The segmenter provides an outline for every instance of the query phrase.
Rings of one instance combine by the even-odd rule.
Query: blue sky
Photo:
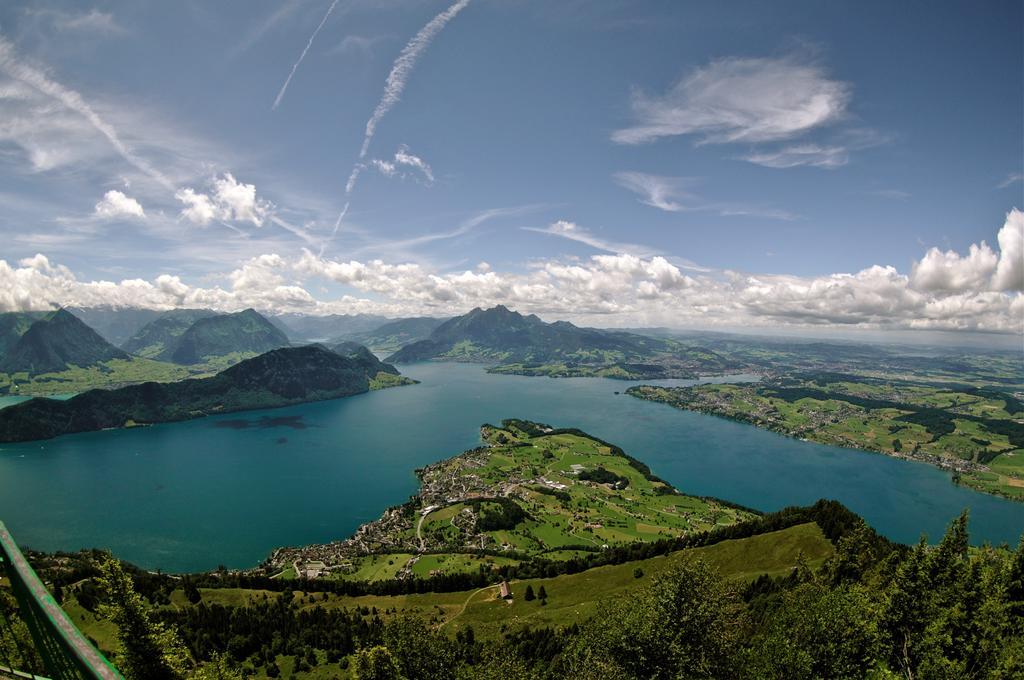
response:
[[[1011,210],[1024,206],[1024,18],[1021,2],[726,3],[358,0],[199,2],[3,3],[0,15],[0,275],[8,283],[3,308],[91,303],[305,310],[311,312],[452,313],[503,301],[526,311],[608,325],[755,326],[1021,332],[1022,218]]]

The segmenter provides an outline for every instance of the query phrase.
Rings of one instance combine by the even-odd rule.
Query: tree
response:
[[[531,601],[537,598],[536,597],[532,587],[532,585],[527,585],[524,595],[524,601]]]
[[[183,584],[183,590],[186,597],[191,604],[198,604],[201,600],[201,594],[198,588],[191,579],[186,579]]]
[[[635,579],[638,579],[643,577],[644,573],[643,571],[640,567],[636,567],[633,571],[633,575]]]
[[[100,609],[117,627],[121,650],[117,658],[117,665],[128,680],[179,680],[186,676],[191,660],[176,631],[151,620],[143,598],[136,592],[131,578],[124,570],[120,562],[109,555],[100,566],[100,575],[96,582],[106,601]]]
[[[210,662],[198,668],[195,672],[191,674],[189,680],[243,680],[243,674],[232,662],[228,656],[223,654],[215,654]]]
[[[561,675],[572,678],[586,678],[603,676],[622,678],[707,678],[736,677],[739,671],[739,648],[743,623],[742,603],[732,586],[702,560],[686,561],[657,577],[651,585],[639,590],[633,598],[606,603],[594,618],[587,622],[562,655]]]
[[[396,660],[385,646],[373,646],[375,647],[361,649],[356,654],[353,666],[353,672],[355,680],[402,680]]]
[[[454,642],[448,637],[433,630],[423,620],[404,616],[388,622],[383,631],[384,644],[392,655],[402,676],[406,678],[430,678],[434,680],[444,680],[454,677],[457,665],[457,656]]]
[[[547,599],[547,593],[545,587],[541,585],[538,592],[538,597],[543,600]]]

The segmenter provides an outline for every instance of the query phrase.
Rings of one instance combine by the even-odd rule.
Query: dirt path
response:
[[[455,619],[462,615],[470,602],[475,596],[481,592],[491,589],[500,587],[497,585],[490,585],[478,589],[472,592],[466,599],[461,606],[458,612],[438,626],[439,630]]]

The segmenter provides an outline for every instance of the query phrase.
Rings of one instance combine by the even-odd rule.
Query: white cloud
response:
[[[613,132],[612,141],[625,144],[639,144],[670,136],[697,134],[707,143],[760,142],[789,139],[841,119],[851,98],[848,84],[834,80],[819,66],[799,63],[795,58],[721,58],[692,71],[662,96],[649,96],[640,92],[634,93],[632,105],[635,125]]]
[[[613,177],[620,186],[640,195],[640,202],[665,211],[676,212],[687,209],[678,199],[688,199],[693,197],[685,191],[684,186],[692,181],[685,178],[656,176],[639,172],[629,171],[616,173]]]
[[[619,185],[641,196],[640,202],[667,212],[682,212],[687,211],[708,212],[727,217],[755,217],[788,221],[799,219],[799,215],[784,210],[740,203],[707,201],[685,189],[697,181],[693,178],[659,176],[638,172],[630,171],[617,173],[612,176]]]
[[[1002,189],[1010,186],[1018,182],[1024,181],[1024,173],[1010,173],[1003,181],[998,184],[996,188]]]
[[[742,159],[755,164],[773,168],[789,168],[801,166],[808,166],[831,169],[846,165],[849,161],[848,149],[842,146],[823,146],[816,144],[801,144],[788,146],[772,151],[755,152],[742,157]]]
[[[126,196],[123,192],[116,190],[107,191],[102,200],[95,205],[94,216],[103,219],[136,218],[144,219],[146,215],[141,205],[136,199]]]
[[[431,167],[421,158],[411,153],[406,145],[401,145],[395,154],[394,159],[397,164],[404,165],[415,169],[422,173],[428,183],[434,183],[434,176]]]
[[[175,193],[175,198],[186,206],[181,211],[182,216],[195,224],[206,225],[215,220],[224,220],[238,222],[248,222],[260,228],[274,207],[272,203],[257,196],[255,185],[241,183],[230,173],[224,173],[222,177],[211,179],[212,189],[210,194],[200,193],[191,188],[185,188]]]
[[[523,227],[523,230],[555,236],[584,244],[596,249],[612,253],[628,253],[642,255],[651,255],[653,250],[639,245],[613,242],[601,238],[593,234],[587,229],[567,220],[557,220],[545,228]]]
[[[931,248],[922,259],[914,264],[912,271],[912,281],[917,290],[953,292],[983,288],[991,278],[1000,258],[983,240],[980,245],[972,244],[967,255],[963,256],[952,250],[943,252],[936,248]]]
[[[431,167],[426,161],[410,152],[408,147],[403,144],[396,151],[392,160],[372,159],[369,165],[388,178],[398,176],[403,178],[407,175],[399,170],[401,166],[414,169],[422,176],[424,182],[428,185],[433,184],[435,178]],[[355,180],[358,176],[357,172],[350,180],[350,185],[354,185]]]
[[[186,207],[182,209],[181,215],[193,223],[205,226],[215,219],[219,219],[220,212],[209,195],[195,192],[192,188],[185,188],[176,192],[175,197],[178,201],[184,203]]]
[[[119,24],[111,13],[101,11],[95,8],[86,13],[80,14],[72,14],[60,12],[55,12],[55,25],[59,30],[68,31],[80,31],[110,34],[119,34],[127,31]]]
[[[370,164],[383,175],[387,177],[391,177],[395,176],[397,172],[395,163],[378,159],[373,159]]]
[[[999,254],[984,242],[970,245],[967,256],[963,256],[952,250],[944,252],[932,247],[922,259],[913,265],[911,278],[914,288],[921,291],[955,293],[989,290],[998,291],[1024,291],[1024,213],[1015,208],[1007,216],[1005,223],[998,233]]]
[[[223,207],[231,220],[251,223],[256,226],[261,226],[268,213],[274,206],[267,201],[257,198],[255,185],[239,183],[231,173],[225,173],[222,177],[214,180],[214,195],[216,203]]]
[[[432,19],[407,43],[395,61],[385,83],[385,89],[381,99],[366,125],[364,139],[359,156],[360,160],[365,158],[379,123],[400,99],[409,77],[422,53],[428,48],[434,39],[454,17],[468,5],[470,0],[458,0]]]
[[[348,35],[341,40],[338,44],[326,51],[328,55],[342,54],[347,55],[368,55],[373,51],[376,44],[390,36],[380,35],[376,36]]]
[[[891,266],[870,266],[856,272],[806,276],[705,271],[687,274],[665,257],[624,253],[602,254],[579,260],[538,260],[524,272],[500,271],[481,266],[465,271],[437,272],[416,263],[324,258],[305,250],[297,260],[270,253],[248,259],[224,276],[227,286],[193,287],[174,274],[164,273],[152,280],[79,281],[70,270],[40,254],[12,265],[0,259],[0,310],[44,309],[56,304],[134,306],[162,309],[181,306],[206,307],[229,311],[251,306],[261,310],[330,313],[371,312],[390,315],[455,314],[500,303],[543,316],[608,326],[655,325],[714,328],[759,327],[958,330],[1024,334],[1024,269],[1024,215],[1014,209],[998,234],[999,253],[981,243],[964,255],[929,250],[908,276]],[[330,300],[319,300],[310,293],[323,278],[353,291]],[[577,240],[594,238],[570,222],[553,224],[549,232]]]
[[[0,36],[0,72],[12,79],[14,83],[0,83],[0,101],[4,106],[6,119],[8,105],[13,103],[14,117],[0,124],[0,140],[6,139],[13,142],[25,150],[36,167],[44,170],[80,158],[81,148],[76,142],[74,149],[69,151],[52,144],[50,133],[56,132],[54,139],[71,139],[84,128],[98,134],[129,164],[167,189],[174,190],[170,179],[146,160],[133,151],[122,139],[117,130],[75,91],[52,79],[46,72],[17,58],[12,44]]]
[[[992,282],[992,289],[1002,291],[1024,291],[1024,213],[1015,208],[1008,215],[1003,227],[999,231],[997,239],[1000,247],[1000,258]]]

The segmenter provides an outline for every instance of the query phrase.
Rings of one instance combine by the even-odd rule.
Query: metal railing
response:
[[[0,573],[7,576],[21,616],[28,629],[36,649],[41,658],[51,680],[123,680],[123,676],[82,634],[47,590],[23,555],[4,524],[0,521]],[[37,678],[42,677],[0,666],[0,677]]]

